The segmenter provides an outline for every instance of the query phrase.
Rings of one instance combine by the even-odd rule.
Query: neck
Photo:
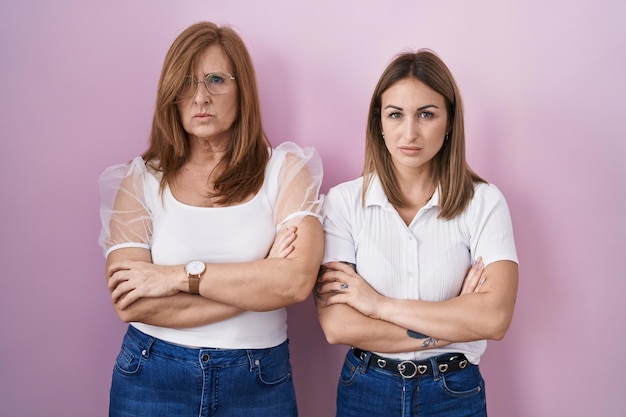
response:
[[[224,134],[208,138],[204,137],[199,137],[190,135],[189,139],[191,155],[192,159],[213,159],[217,158],[221,160],[228,150],[231,144],[231,136],[230,132],[224,132]]]
[[[435,190],[436,186],[431,169],[419,169],[417,170],[396,170],[396,178],[398,182],[401,193],[408,204],[422,202],[422,205],[431,198]]]

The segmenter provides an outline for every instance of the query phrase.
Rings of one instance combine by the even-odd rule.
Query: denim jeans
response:
[[[181,417],[202,416],[255,417],[298,416],[289,358],[288,340],[275,348],[261,349],[242,349],[230,350],[207,348],[188,348],[163,341],[147,335],[129,325],[114,367],[110,396],[109,417],[134,417],[153,416]]]
[[[351,350],[347,354],[339,380],[337,400],[337,417],[406,417],[410,416],[429,417],[483,417],[487,416],[484,382],[477,365],[470,365],[461,370],[443,374],[439,373],[437,366],[433,366],[434,375],[418,375],[409,379],[403,378],[399,373],[367,366],[371,353],[361,361]]]

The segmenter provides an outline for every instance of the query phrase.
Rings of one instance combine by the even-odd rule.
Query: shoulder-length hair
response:
[[[190,156],[190,147],[187,134],[182,125],[177,105],[178,97],[183,87],[185,76],[190,75],[197,66],[201,53],[208,47],[216,44],[220,46],[230,61],[238,90],[238,113],[232,129],[232,139],[224,159],[220,162],[223,166],[214,186],[218,203],[239,203],[252,193],[256,193],[262,185],[266,166],[269,159],[269,143],[262,126],[259,98],[254,70],[251,58],[243,41],[233,29],[227,26],[220,27],[211,22],[201,22],[188,27],[174,41],[165,58],[158,86],[155,108],[150,136],[149,146],[142,156],[147,163],[162,174],[160,187],[162,192],[166,185]]]
[[[486,182],[470,169],[465,158],[465,139],[462,100],[453,76],[441,59],[431,50],[421,49],[414,53],[404,53],[397,56],[385,69],[374,90],[370,104],[366,135],[366,143],[362,200],[363,201],[375,173],[379,177],[386,196],[394,206],[405,207],[405,201],[398,184],[392,160],[382,136],[381,118],[382,94],[398,81],[412,77],[422,82],[443,96],[445,100],[448,119],[447,136],[441,149],[433,159],[433,178],[439,189],[439,203],[441,210],[438,217],[445,219],[453,218],[461,213],[474,195],[474,182]]]

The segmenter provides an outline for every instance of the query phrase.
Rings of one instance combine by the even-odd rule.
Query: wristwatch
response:
[[[189,282],[189,293],[194,294],[199,294],[199,282],[201,275],[205,272],[206,266],[204,262],[197,260],[192,260],[185,265],[185,271],[187,275]]]

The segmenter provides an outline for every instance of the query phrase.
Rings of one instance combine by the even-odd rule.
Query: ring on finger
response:
[[[345,283],[341,283],[340,288],[341,290],[345,290],[349,288],[348,284]]]

